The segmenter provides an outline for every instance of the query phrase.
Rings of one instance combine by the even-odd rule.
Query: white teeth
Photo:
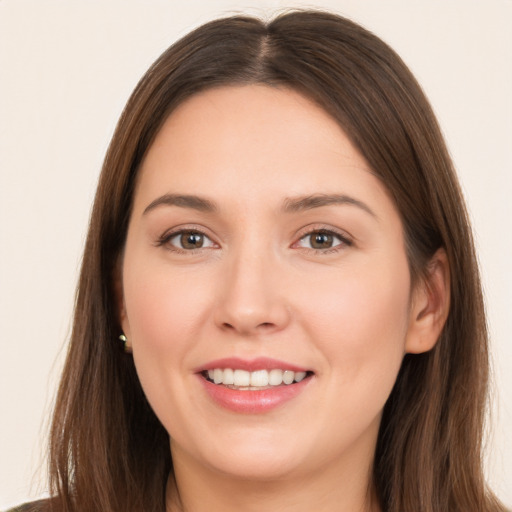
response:
[[[249,386],[250,384],[250,372],[242,370],[236,369],[238,370],[234,370],[234,385],[237,386]]]
[[[283,383],[288,385],[292,383],[294,380],[294,373],[293,371],[285,370],[283,373]]]
[[[269,373],[269,384],[273,386],[277,386],[282,384],[283,378],[283,371],[279,369],[271,369]]]
[[[223,382],[223,370],[221,369],[214,369],[214,377],[213,379],[215,384],[219,384]]]
[[[296,372],[289,370],[274,369],[270,370],[259,370],[251,372],[239,369],[228,369],[217,368],[207,370],[208,378],[216,384],[230,385],[244,390],[258,388],[266,388],[270,386],[279,386],[283,384],[288,385],[300,382],[306,377],[307,372]]]
[[[232,369],[224,369],[223,374],[223,384],[227,385],[231,385],[234,384],[234,373]]]
[[[251,372],[250,382],[251,386],[256,387],[261,387],[268,386],[269,382],[269,375],[267,370],[258,370],[260,371]]]
[[[294,377],[295,382],[299,382],[303,380],[306,376],[306,372],[295,372],[295,379]]]

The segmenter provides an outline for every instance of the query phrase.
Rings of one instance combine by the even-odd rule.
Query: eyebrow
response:
[[[342,194],[314,194],[311,195],[285,199],[283,203],[283,211],[288,213],[304,211],[331,205],[349,205],[357,207],[374,217],[378,218],[371,208],[363,202],[350,196]],[[194,195],[178,194],[165,194],[152,201],[144,210],[143,215],[144,215],[160,206],[175,206],[192,209],[202,212],[211,213],[219,211],[217,205],[212,201],[203,197]]]
[[[166,194],[159,197],[150,203],[144,210],[143,215],[144,215],[158,207],[163,205],[170,206],[175,206],[192,209],[203,212],[213,212],[217,211],[217,206],[211,201],[205,198],[193,195],[171,194]]]
[[[284,212],[297,212],[332,205],[351,205],[359,208],[377,219],[377,216],[370,207],[363,202],[350,196],[342,194],[312,194],[314,195],[303,196],[295,198],[289,198],[284,201]]]

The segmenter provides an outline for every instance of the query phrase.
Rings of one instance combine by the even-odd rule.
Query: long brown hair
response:
[[[391,512],[492,511],[505,510],[485,487],[482,471],[481,448],[488,376],[487,332],[479,276],[468,219],[460,189],[436,119],[419,85],[396,53],[371,33],[347,19],[318,11],[294,11],[279,16],[267,23],[251,17],[237,16],[207,23],[173,45],[152,66],[135,89],[121,117],[106,156],[94,204],[78,288],[72,337],[56,404],[50,442],[50,478],[55,508],[64,512],[165,511],[165,482],[172,468],[168,436],[148,404],[139,383],[131,357],[120,349],[115,286],[117,264],[124,245],[138,169],[161,125],[175,107],[196,92],[221,85],[258,83],[292,88],[318,103],[339,123],[393,197],[404,226],[412,279],[422,275],[431,256],[439,247],[445,247],[451,271],[451,306],[448,320],[435,348],[426,354],[406,356],[383,415],[374,462],[373,483],[383,510]]]

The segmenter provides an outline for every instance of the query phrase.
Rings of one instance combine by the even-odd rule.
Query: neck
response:
[[[263,510],[278,510],[282,512],[337,512],[341,511],[354,512],[380,512],[371,481],[371,465],[356,467],[350,465],[318,468],[313,474],[293,475],[271,480],[250,480],[223,474],[202,466],[192,459],[184,458],[182,454],[174,460],[174,473],[170,476],[167,489],[167,512],[240,512],[259,512]]]

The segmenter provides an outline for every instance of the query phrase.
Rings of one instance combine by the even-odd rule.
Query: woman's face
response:
[[[251,478],[302,476],[344,464],[346,468],[370,467],[382,410],[395,381],[404,354],[413,341],[410,278],[400,217],[385,189],[333,119],[309,100],[290,90],[253,85],[208,90],[187,100],[167,119],[149,151],[140,170],[122,265],[122,326],[133,347],[133,355],[141,384],[153,409],[170,435],[174,464],[192,463],[208,470]]]

